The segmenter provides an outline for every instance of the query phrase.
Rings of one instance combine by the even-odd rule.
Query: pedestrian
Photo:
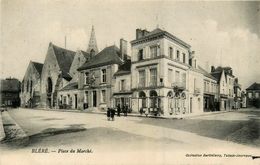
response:
[[[115,109],[113,108],[111,108],[111,117],[112,121],[114,121]]]
[[[127,116],[128,110],[128,105],[126,105],[125,108],[125,112],[124,116]]]
[[[110,108],[108,108],[107,111],[107,120],[109,121],[110,120],[111,112]]]
[[[125,104],[124,106],[123,104],[122,109],[124,115],[125,117]]]
[[[117,116],[120,117],[121,107],[120,109],[120,104],[118,104],[117,107]]]

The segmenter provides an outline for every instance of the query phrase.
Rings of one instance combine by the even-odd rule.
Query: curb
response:
[[[0,112],[0,141],[1,143],[2,139],[3,141],[6,136],[4,129],[2,117],[2,113],[4,112]]]
[[[29,142],[29,138],[25,132],[15,120],[11,117],[7,111],[6,111],[2,113],[2,117],[4,129],[6,135],[2,142],[2,143],[6,143],[17,146],[24,146],[28,144]]]

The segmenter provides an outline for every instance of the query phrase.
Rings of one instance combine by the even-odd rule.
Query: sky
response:
[[[210,69],[210,65],[219,66],[229,66],[233,68],[233,73],[238,79],[244,89],[255,82],[260,82],[260,2],[218,2],[196,1],[189,2],[171,1],[107,1],[95,0],[97,1],[75,0],[71,1],[67,0],[1,0],[1,35],[0,78],[15,77],[22,80],[30,60],[43,63],[46,55],[49,43],[51,42],[63,48],[64,46],[65,35],[67,39],[67,49],[75,51],[79,49],[86,51],[90,35],[92,25],[94,25],[97,42],[99,50],[111,45],[115,45],[119,46],[119,41],[121,37],[129,42],[135,39],[135,31],[138,27],[150,31],[154,29],[158,26],[190,44],[195,52],[200,65],[206,69]],[[130,53],[130,44],[127,45]]]

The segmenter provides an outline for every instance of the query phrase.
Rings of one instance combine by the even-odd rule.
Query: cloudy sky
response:
[[[157,25],[161,28],[177,36],[191,45],[197,57],[200,61],[200,65],[207,68],[212,65],[230,66],[244,88],[254,82],[260,82],[260,2],[195,2],[139,1],[108,1],[104,2],[99,0],[93,1],[87,1],[75,0],[71,1],[53,0],[1,0],[1,53],[0,64],[1,78],[12,76],[22,79],[30,60],[43,63],[46,53],[50,41],[59,46],[64,47],[64,37],[67,36],[67,48],[76,51],[78,48],[86,51],[92,25],[94,25],[99,49],[115,44],[119,46],[119,39],[123,38],[131,42],[135,37],[135,28],[145,28],[152,31]]]

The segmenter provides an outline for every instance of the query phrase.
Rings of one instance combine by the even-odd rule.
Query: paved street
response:
[[[30,142],[28,146],[22,147],[18,151],[24,151],[31,152],[31,148],[47,147],[52,150],[71,148],[83,148],[92,149],[94,153],[116,153],[120,154],[128,152],[133,155],[142,153],[165,154],[165,157],[170,156],[166,153],[174,153],[183,157],[188,153],[227,153],[256,154],[260,155],[258,149],[260,141],[259,138],[259,129],[260,113],[256,111],[247,111],[231,112],[206,116],[194,117],[187,119],[180,120],[133,117],[116,117],[115,121],[107,121],[105,115],[85,113],[63,112],[40,110],[20,109],[8,110],[11,116],[23,129],[30,138]],[[150,155],[143,154],[145,157]],[[11,151],[14,147],[9,148]],[[236,139],[239,137],[243,139]]]

